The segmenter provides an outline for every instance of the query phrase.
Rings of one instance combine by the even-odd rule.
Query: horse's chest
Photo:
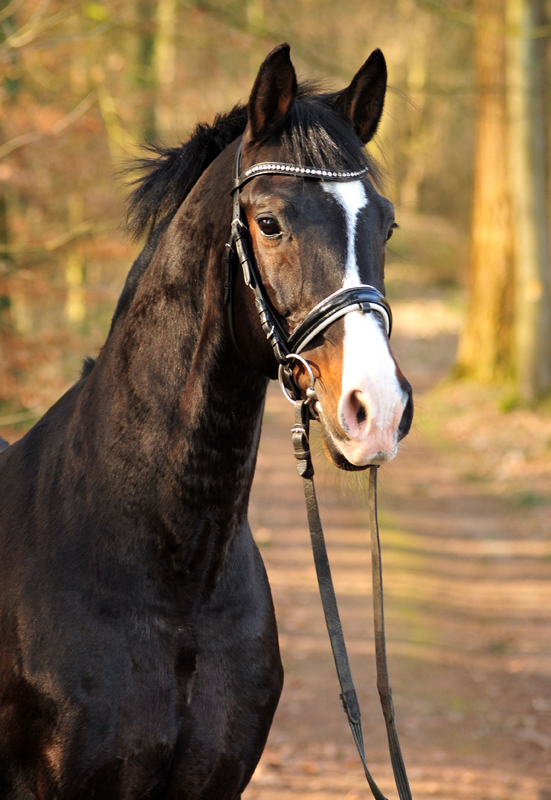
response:
[[[234,588],[232,603],[227,595],[227,587],[197,619],[180,624],[169,623],[165,615],[139,614],[128,616],[85,614],[73,605],[71,611],[58,609],[53,618],[64,619],[64,625],[53,625],[36,611],[25,641],[19,643],[20,668],[10,670],[10,714],[14,724],[8,732],[9,770],[15,785],[36,787],[36,798],[48,786],[67,786],[79,800],[94,796],[118,798],[179,798],[184,786],[187,798],[201,797],[206,785],[226,785],[240,786],[250,766],[242,754],[262,748],[280,690],[280,664],[270,603],[266,606],[264,577],[261,573],[261,592],[253,591],[254,580],[238,599]],[[5,800],[19,797],[16,790],[6,793]],[[29,761],[29,740],[35,752]],[[4,776],[0,757],[0,786]]]

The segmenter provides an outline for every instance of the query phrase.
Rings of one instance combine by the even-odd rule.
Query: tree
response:
[[[173,131],[173,113],[176,52],[175,43],[176,18],[177,4],[176,0],[157,0],[156,19],[157,23],[154,42],[153,59],[156,89],[155,112],[155,133],[162,138],[169,136]]]
[[[512,327],[514,290],[513,265],[512,209],[510,196],[506,82],[505,12],[503,0],[476,0],[475,6],[477,23],[475,39],[476,89],[477,94],[476,113],[474,182],[472,211],[470,273],[470,299],[466,321],[459,344],[458,364],[459,372],[484,382],[499,380],[510,375],[512,359]]]
[[[551,389],[551,262],[549,228],[549,183],[547,148],[546,79],[548,70],[547,51],[548,32],[545,28],[545,0],[507,0],[507,19],[512,34],[509,38],[508,60],[509,137],[511,190],[514,207],[514,227],[516,246],[515,358],[518,389],[522,398],[530,402]]]
[[[513,378],[519,397],[530,402],[551,389],[551,268],[549,248],[549,192],[548,185],[546,97],[547,54],[544,0],[476,0],[477,124],[473,210],[471,234],[471,287],[468,314],[458,353],[458,371],[482,381],[499,381]]]

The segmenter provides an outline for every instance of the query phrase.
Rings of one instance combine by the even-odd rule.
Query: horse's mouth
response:
[[[365,441],[356,441],[347,435],[340,425],[333,424],[333,420],[324,414],[323,408],[319,402],[315,406],[320,419],[322,434],[322,443],[327,456],[332,463],[339,468],[346,471],[357,471],[364,470],[371,465],[380,465],[389,461],[395,457],[400,436],[398,429],[392,437],[387,436],[387,443],[385,449],[369,447]]]

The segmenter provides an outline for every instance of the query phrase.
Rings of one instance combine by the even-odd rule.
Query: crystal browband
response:
[[[241,189],[244,184],[252,178],[262,174],[271,174],[292,175],[296,177],[314,178],[318,180],[339,181],[350,181],[360,178],[368,172],[368,167],[363,167],[358,170],[331,170],[299,166],[278,162],[260,162],[245,170],[236,178],[232,192]]]

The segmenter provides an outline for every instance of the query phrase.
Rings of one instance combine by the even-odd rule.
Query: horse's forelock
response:
[[[333,105],[334,95],[327,93],[319,93],[319,84],[306,84],[302,89],[285,125],[280,134],[280,159],[289,163],[329,170],[354,170],[367,165],[373,180],[378,181],[379,171],[374,161],[367,153],[360,139]]]

